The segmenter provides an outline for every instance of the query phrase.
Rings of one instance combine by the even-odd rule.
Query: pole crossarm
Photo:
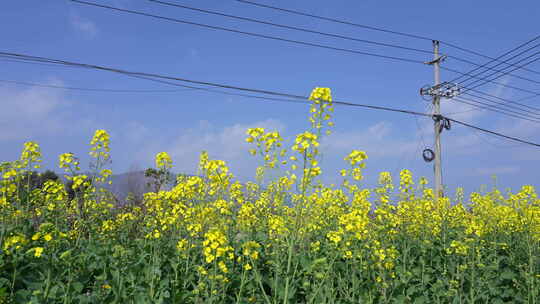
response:
[[[452,98],[457,96],[461,93],[461,89],[458,84],[454,83],[446,82],[441,83],[430,87],[428,86],[424,87],[420,89],[420,96],[437,96],[447,98]]]
[[[424,64],[429,65],[433,65],[437,63],[439,63],[439,64],[444,61],[447,57],[447,55],[442,55],[437,58],[431,61],[425,62],[424,63]]]

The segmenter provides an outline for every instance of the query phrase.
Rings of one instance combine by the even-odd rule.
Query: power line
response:
[[[202,87],[198,87],[171,82],[152,78],[133,75],[125,75],[128,76],[148,80],[175,86],[178,86],[190,89],[203,91],[218,94],[230,96],[235,96],[268,101],[274,101],[291,103],[302,104],[310,104],[309,100],[291,99],[269,97],[254,95],[221,91]]]
[[[540,118],[531,115],[518,112],[513,110],[502,108],[498,106],[486,103],[478,100],[466,99],[462,97],[457,97],[453,99],[453,100],[458,102],[476,106],[483,109],[500,113],[504,115],[510,116],[521,119],[524,119],[540,123]],[[482,106],[477,106],[476,104],[484,105]],[[475,104],[471,104],[471,102],[474,103]]]
[[[406,50],[419,52],[429,54],[433,53],[431,51],[399,45],[386,43],[363,39],[356,38],[348,36],[312,30],[304,28],[293,26],[275,23],[257,19],[232,15],[214,11],[198,8],[191,7],[175,3],[173,3],[157,0],[148,0],[148,1],[163,5],[186,9],[189,10],[201,12],[209,14],[221,16],[235,19],[245,21],[267,25],[282,28],[293,30],[325,36],[330,37],[348,40],[370,44],[381,46],[396,48]]]
[[[289,9],[281,8],[254,2],[243,0],[235,0],[242,3],[280,11],[298,15],[309,17],[322,20],[343,24],[357,27],[366,29],[388,33],[418,39],[430,41],[434,40],[434,39],[427,37],[406,33],[385,29],[377,27],[359,24],[327,17],[319,16],[307,13]]]
[[[481,91],[473,89],[471,89],[470,92],[474,92],[488,97],[503,101],[503,102],[515,104],[523,106],[523,107],[538,111],[540,111],[540,108],[538,108],[527,105],[510,100],[506,98],[501,97]],[[467,92],[462,95],[467,95],[473,97],[482,99],[491,102],[495,102],[491,100],[480,96],[474,95],[468,92]],[[530,96],[526,98],[525,98],[518,100],[520,101],[531,98],[537,96]],[[476,110],[474,109],[470,110],[464,111],[464,112],[468,112]],[[452,113],[454,114],[463,113],[463,112],[459,112],[457,113]]]
[[[268,97],[245,94],[235,93],[215,90],[203,87],[199,87],[191,86],[153,78],[129,74],[122,74],[134,78],[141,79],[164,84],[185,88],[185,90],[155,90],[155,92],[178,92],[188,90],[199,90],[219,94],[231,96],[235,96],[249,98],[254,99],[275,101],[302,104],[309,104],[309,101],[291,99],[277,98]],[[89,89],[68,87],[58,86],[44,85],[32,83],[10,81],[4,80],[0,80],[0,81],[21,84],[25,85],[40,86],[62,89],[70,89],[99,91],[103,91],[103,89]],[[112,91],[116,92],[121,91],[123,92],[128,90],[112,90]],[[32,62],[16,61],[23,63],[30,63]],[[145,92],[152,92],[152,90],[144,91]],[[105,90],[105,92],[110,92],[111,90]],[[134,91],[139,92],[138,89]],[[56,65],[54,64],[47,64],[50,65]]]
[[[275,95],[283,97],[290,97],[300,99],[304,99],[307,97],[296,95],[286,94],[263,90],[251,89],[213,83],[193,80],[183,78],[166,76],[157,74],[140,72],[132,72],[108,67],[89,64],[79,63],[62,60],[27,55],[7,52],[0,52],[0,55],[11,56],[22,60],[43,62],[45,61],[49,63],[54,64],[79,67],[89,69],[94,69],[118,73],[126,75],[131,75],[139,77],[143,77],[146,79],[151,77],[170,80],[186,82],[195,84],[211,86],[237,90],[271,95]]]
[[[539,92],[537,92],[510,85],[504,83],[498,82],[491,80],[490,82],[495,85],[512,89],[519,91],[525,92],[526,93],[535,94],[535,96],[539,96],[540,94]],[[466,75],[466,73],[450,68],[441,66],[440,68],[447,71],[458,74],[462,75]],[[472,77],[476,78],[480,78],[482,77],[474,76]]]
[[[471,92],[472,92],[493,98],[509,103],[517,104],[530,109],[536,110],[540,110],[540,108],[533,107],[528,105],[519,103],[506,98],[501,97],[491,94],[479,90],[473,89],[468,90]],[[472,95],[468,92],[467,92],[463,94],[466,95]]]
[[[528,96],[518,99],[519,102],[533,98],[539,96],[537,95],[530,95],[532,96]]]
[[[492,60],[499,61],[499,60],[493,57],[485,55],[475,51],[452,44],[448,42],[441,41],[441,44],[444,44],[450,47],[472,54],[477,55],[477,56]],[[518,67],[521,69],[525,71],[540,75],[540,72],[535,70],[530,69],[525,67]],[[509,66],[513,66],[513,64],[508,64]]]
[[[178,81],[196,84],[236,90],[269,95],[291,98],[293,99],[308,100],[307,96],[296,95],[284,93],[265,90],[247,88],[223,84],[194,80],[183,78],[167,76],[157,74],[141,72],[134,72],[113,68],[95,65],[71,62],[62,60],[46,58],[6,52],[0,52],[0,55],[13,56],[21,59],[25,58],[28,60],[37,60],[41,62],[45,60],[51,63],[55,63],[63,65],[77,66],[85,68],[107,71],[146,79],[151,78],[158,78],[159,82],[162,79]],[[431,117],[430,115],[423,113],[412,111],[380,106],[353,103],[341,101],[335,101],[332,103],[339,105],[359,107],[403,113],[422,116]],[[208,90],[204,88],[195,87],[178,84],[179,85],[185,87],[202,90]],[[169,81],[165,83],[171,84]],[[245,96],[248,97],[255,97],[253,96]]]
[[[473,72],[477,71],[480,69],[493,70],[499,72],[503,71],[495,70],[494,68],[508,62],[510,60],[539,46],[540,44],[535,45],[535,46],[524,51],[506,60],[500,62],[496,65],[488,68],[488,65],[506,56],[540,38],[540,36],[538,36],[510,50],[499,56],[495,59],[489,61],[481,65],[475,63],[470,61],[448,55],[449,58],[451,58],[474,65],[478,67],[468,72],[464,75],[462,75],[448,82],[456,83],[460,79],[468,75],[470,76]],[[540,82],[530,79],[516,75],[511,75],[517,78],[529,81],[536,83],[540,83]],[[470,77],[460,82],[465,82],[473,78]],[[480,75],[486,71],[483,71],[479,73]]]
[[[476,137],[485,143],[486,143],[492,146],[499,148],[514,148],[519,146],[519,144],[513,144],[509,146],[505,145],[501,145],[493,143],[488,140],[485,139],[480,136],[478,131],[476,130],[474,130],[474,133]],[[487,134],[490,135],[492,134]]]
[[[480,110],[477,108],[470,108],[470,109],[462,111],[456,112],[447,113],[446,115],[455,115],[467,113],[474,111]],[[479,109],[482,110],[484,109]]]
[[[184,23],[184,21],[176,19],[148,14],[139,12],[122,9],[113,7],[96,4],[94,3],[86,2],[78,0],[71,0],[75,2],[99,7],[119,11],[142,15],[172,21],[178,21],[182,23]],[[365,52],[358,52],[354,50],[344,49],[338,49],[341,50],[351,51],[355,53],[365,54]],[[168,2],[157,1],[153,0],[149,0],[155,2],[162,3],[166,3]],[[262,35],[264,36],[262,37],[271,37],[271,36]],[[389,56],[381,55],[386,58],[389,57]],[[319,46],[326,48],[326,46],[320,45]],[[286,39],[286,41],[292,41],[294,40],[290,40]],[[416,63],[420,63],[420,61],[415,61]],[[254,33],[248,33],[248,35],[250,35]],[[335,49],[337,48],[331,47],[331,49]],[[394,59],[397,57],[391,57],[391,55],[390,57]],[[176,6],[176,3],[171,5]],[[189,24],[193,24],[190,21]],[[224,29],[228,31],[230,29]],[[259,36],[259,34],[255,34],[255,35]],[[232,31],[239,32],[235,30],[234,30]],[[272,39],[276,37],[274,37],[270,38]],[[240,32],[243,33],[247,33],[245,32]],[[186,6],[182,6],[180,7],[184,7]],[[279,38],[280,40],[283,38]],[[374,55],[372,54],[370,53],[370,55]],[[199,25],[201,24],[196,24]],[[224,28],[219,28],[222,29]]]
[[[146,80],[163,84],[186,88],[186,89],[199,90],[219,94],[231,96],[236,96],[249,98],[263,100],[267,100],[284,102],[305,103],[309,103],[309,101],[267,97],[252,95],[220,91],[202,87],[191,86],[164,80],[160,79],[151,78],[151,77],[130,74],[120,73],[129,77]],[[66,67],[77,68],[90,68],[86,66],[69,65],[56,60],[50,59],[52,63],[40,63],[44,65],[50,66],[61,65]],[[32,61],[27,61],[22,59],[18,59],[13,62],[22,63],[30,63],[41,64]],[[68,87],[52,86],[47,85],[47,87],[64,88]],[[31,83],[24,83],[30,85],[38,85]],[[183,90],[170,90],[173,91],[185,91]],[[29,58],[39,58],[35,57],[29,56]],[[42,58],[39,62],[43,62]],[[75,88],[68,88],[71,89],[77,89]],[[1,57],[6,55],[0,55]],[[11,81],[5,81],[8,82],[13,82]]]
[[[538,115],[538,111],[540,111],[540,109],[535,107],[531,107],[520,103],[514,102],[509,100],[504,102],[500,102],[494,101],[485,97],[484,97],[469,93],[470,92],[466,92],[462,94],[465,95],[470,96],[474,98],[479,98],[486,101],[493,103],[499,104],[508,107],[513,108],[529,113],[534,113],[532,114]],[[535,110],[534,112],[526,110],[523,109],[523,108],[510,105],[506,104],[507,103],[516,104],[521,106]]]
[[[307,100],[293,99],[277,98],[246,94],[229,92],[211,89],[206,87],[199,87],[177,83],[160,79],[156,79],[151,77],[143,76],[132,74],[128,74],[120,73],[123,75],[131,77],[169,85],[180,87],[187,89],[198,90],[218,94],[230,96],[235,96],[248,98],[260,100],[273,101],[293,103],[300,104],[309,104],[311,103]],[[185,91],[183,90],[176,90],[179,91]]]
[[[28,86],[42,87],[60,89],[71,90],[84,91],[101,92],[134,93],[147,93],[170,92],[174,92],[185,91],[183,90],[144,90],[122,89],[108,89],[90,88],[74,87],[55,85],[49,85],[36,83],[17,81],[8,80],[0,79],[0,82],[9,83]]]
[[[320,48],[343,52],[375,57],[411,63],[424,64],[423,61],[408,58],[391,56],[361,51],[350,49],[334,47],[326,45],[290,39],[262,34],[237,30],[223,27],[193,22],[175,18],[171,18],[163,16],[155,15],[143,12],[125,9],[89,2],[77,0],[70,0],[73,2],[79,3],[84,5],[93,6],[116,11],[138,15],[163,20],[196,26],[216,30],[224,31],[255,37],[278,41],[287,42],[307,46]]]
[[[214,83],[206,81],[201,81],[177,77],[167,76],[158,74],[143,72],[136,72],[108,67],[89,64],[72,62],[68,61],[27,55],[7,52],[0,52],[0,55],[9,56],[23,60],[45,62],[63,65],[75,66],[89,69],[93,69],[117,73],[134,77],[151,78],[161,81],[161,79],[178,81],[209,86],[261,94],[277,96],[303,100],[304,102],[308,102],[309,98],[305,96],[266,90],[248,88],[224,84]],[[402,109],[365,104],[361,104],[335,100],[333,103],[338,105],[358,107],[384,111],[401,113],[418,116],[435,118],[435,116],[430,114]],[[540,147],[540,144],[530,142],[478,127],[459,121],[455,119],[438,115],[437,118],[448,118],[449,120],[468,127],[506,138],[508,139],[535,146]],[[257,95],[258,98],[271,100],[271,99]],[[177,84],[183,86],[182,84]]]
[[[540,36],[538,36],[528,41],[524,43],[523,43],[512,49],[493,59],[477,67],[470,71],[465,74],[455,78],[448,82],[452,82],[452,83],[456,82],[463,77],[465,77],[478,70],[483,68],[487,68],[488,65],[501,59],[507,55],[512,53],[517,50],[532,42],[533,41],[537,40]],[[467,62],[465,63],[473,64],[475,64],[471,62]],[[454,58],[449,55],[448,56],[450,58]]]
[[[503,115],[512,117],[537,123],[540,123],[540,120],[537,119],[511,110],[503,109],[500,108],[483,102],[460,98],[454,98],[455,101],[475,107],[499,113]]]
[[[477,92],[477,93],[485,95],[501,100],[505,101],[507,103],[515,104],[524,107],[535,110],[540,111],[540,109],[514,101],[502,98],[482,92],[475,89],[479,87],[490,82],[498,85],[503,86],[530,93],[535,94],[534,96],[540,95],[539,93],[512,86],[505,84],[500,83],[493,81],[511,73],[519,68],[537,61],[540,60],[540,57],[532,60],[520,66],[516,66],[515,64],[523,61],[540,53],[540,51],[536,53],[528,56],[514,63],[515,68],[511,70],[503,72],[501,70],[502,74],[490,79],[487,78],[497,73],[492,73],[486,76],[482,77],[478,77],[482,72],[472,75],[471,72],[465,73],[471,76],[463,81],[466,81],[475,78],[479,78],[466,86],[462,86],[465,90],[459,93],[460,95],[464,94],[483,99],[490,102],[499,103],[479,96],[472,95],[467,93],[470,91]],[[508,61],[530,50],[540,46],[540,43],[528,49],[505,60],[504,62]],[[540,35],[524,44],[520,45],[522,46],[530,42],[540,38]],[[485,81],[475,86],[471,87],[470,86],[481,81],[483,80]],[[521,109],[510,105],[504,105],[510,107]],[[505,53],[507,54],[512,51]],[[508,67],[503,68],[507,69]],[[497,66],[501,64],[497,64]],[[464,75],[460,76],[463,77]],[[453,82],[454,80],[450,81]]]
[[[203,9],[159,0],[147,0],[165,6],[170,6],[219,16],[256,23],[293,30],[325,36],[335,38],[365,43],[375,45],[400,49],[418,52],[427,54],[431,54],[433,51],[408,47],[400,45],[386,43],[370,40],[356,38],[348,36],[324,32],[293,26],[275,23],[257,19],[232,15],[220,12]],[[482,65],[453,55],[446,55],[450,58],[486,69],[502,73],[503,71],[495,69],[492,67],[486,67],[487,63]],[[517,75],[507,73],[511,76],[534,83],[540,84],[540,81],[538,81]],[[507,62],[507,60],[498,64],[500,65]],[[540,38],[539,36],[528,43]]]
[[[95,6],[108,9],[151,17],[160,19],[164,19],[170,21],[192,24],[207,27],[214,29],[217,27],[190,22],[177,19],[154,15],[149,14],[141,12],[112,7],[89,2],[82,1],[78,0],[71,0],[74,2],[81,3],[87,5]],[[368,55],[392,59],[401,60],[405,58],[382,55],[370,53],[356,51],[356,50],[345,49],[330,47],[323,45],[315,45],[310,43],[306,43],[312,46],[316,46],[349,52],[352,52],[357,54]],[[298,42],[302,44],[306,44],[305,42],[299,42],[299,41],[280,38],[258,34],[245,32],[218,27],[217,29],[250,35],[254,35],[260,37],[272,39],[276,39],[291,42]],[[417,63],[422,63],[424,62],[406,59],[405,61]],[[154,2],[163,3],[167,3],[161,1],[149,0]],[[171,4],[175,6],[177,5]],[[461,72],[455,71],[459,73]]]
[[[483,81],[481,80],[486,80],[481,83],[471,88],[470,87],[467,89],[475,89],[488,83],[493,82],[493,80],[499,79],[500,78],[520,68],[521,66],[517,66],[512,69],[501,74],[491,79],[486,79],[498,73],[494,72],[484,77],[478,79],[468,84],[468,86],[475,85],[473,84]],[[514,63],[519,63],[539,54],[540,54],[540,52],[539,52],[534,53],[534,54],[521,59]],[[536,58],[523,64],[522,66],[525,66],[529,65],[539,60],[540,60],[540,56]]]
[[[478,69],[484,65],[482,65],[477,63],[466,59],[462,59],[462,58],[450,55],[447,55],[447,58],[451,58],[456,60],[462,62],[475,66],[477,66]],[[510,73],[507,75],[518,79],[537,84],[540,84],[540,81],[514,74]],[[477,74],[479,75],[485,73],[488,71],[492,71],[500,73],[504,73],[504,70],[495,69],[494,67],[482,67],[486,70],[479,73]],[[463,77],[466,75],[470,75],[471,71],[467,72],[466,72],[461,76],[459,77]],[[509,67],[511,67],[514,65],[510,65],[502,69],[505,69]],[[454,79],[451,81],[447,81],[450,82],[455,83]],[[468,81],[470,79],[467,79],[462,82]],[[522,68],[522,66],[519,66],[518,69]],[[475,78],[473,77],[468,77],[471,78]],[[540,46],[540,44],[536,46]],[[503,63],[498,63],[501,64]]]
[[[15,59],[6,59],[6,57],[4,56],[0,56],[0,61],[4,62],[15,63],[22,63],[34,65],[47,66],[54,66],[54,64],[51,64],[39,62],[29,62],[21,60]],[[66,66],[66,67],[73,68],[73,67]]]
[[[295,10],[288,9],[272,6],[251,1],[243,0],[235,0],[242,3],[260,7],[288,13],[332,22],[356,27],[365,29],[387,33],[412,38],[428,41],[438,40],[430,37],[423,36],[402,32],[391,30],[373,26],[360,24],[334,18],[326,17],[312,14]],[[485,58],[493,60],[493,59],[498,60],[489,56],[480,53],[457,45],[452,43],[439,40],[440,43],[452,48],[456,49]],[[540,72],[532,70],[526,68],[522,68],[522,69],[536,74],[540,74]]]
[[[445,117],[448,119],[453,122],[473,129],[487,133],[501,137],[511,140],[530,145],[538,147],[540,147],[540,144],[527,141],[514,137],[506,135],[493,131],[492,131],[479,127],[448,117]]]

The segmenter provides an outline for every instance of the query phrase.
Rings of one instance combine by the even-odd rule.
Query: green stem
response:
[[[241,280],[239,291],[238,290],[236,302],[237,304],[240,303],[241,298],[245,280],[245,276],[246,272],[247,271],[243,270]]]
[[[476,246],[473,246],[473,252],[474,256],[472,260],[471,267],[471,286],[469,294],[469,299],[470,303],[475,303],[475,289],[476,283],[475,285],[476,269],[477,256],[476,251]]]
[[[271,304],[272,303],[268,297],[265,290],[264,289],[261,278],[260,273],[259,273],[255,263],[254,264],[252,260],[253,269],[255,276],[255,278],[257,282],[265,300],[267,304]]]
[[[69,295],[70,293],[71,283],[72,279],[71,270],[71,262],[68,267],[68,281],[66,290],[64,296],[64,304],[66,304],[70,303]]]
[[[337,252],[334,256],[332,261],[326,270],[322,281],[318,284],[317,288],[314,293],[310,301],[307,302],[312,304],[318,294],[322,286],[326,281],[327,276],[333,265],[338,256]]]
[[[10,297],[13,298],[14,294],[15,283],[17,275],[17,264],[15,263],[13,272],[12,277],[12,281],[11,288]]]
[[[288,252],[287,261],[286,278],[285,285],[285,289],[283,301],[284,304],[287,303],[288,297],[289,288],[290,280],[291,279],[289,275],[291,269],[292,259],[292,254],[293,248],[292,250],[294,243],[292,239],[290,242],[289,240]]]
[[[49,266],[47,273],[46,287],[45,292],[44,299],[47,300],[50,291],[51,281],[51,269]]]

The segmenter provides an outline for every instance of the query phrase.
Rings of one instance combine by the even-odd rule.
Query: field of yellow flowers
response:
[[[60,155],[59,162],[74,193],[71,197],[61,181],[48,181],[41,187],[31,190],[25,177],[27,172],[39,168],[41,153],[37,143],[27,142],[19,160],[0,164],[0,303],[368,303],[540,303],[540,200],[532,186],[525,186],[517,193],[473,193],[466,199],[459,188],[454,199],[436,198],[424,179],[415,180],[409,170],[403,170],[395,184],[388,172],[380,173],[378,188],[370,189],[361,186],[367,155],[361,151],[352,151],[345,159],[342,185],[326,187],[319,180],[321,174],[319,142],[332,128],[333,105],[329,88],[315,88],[310,97],[309,131],[299,134],[289,148],[279,133],[257,128],[248,130],[246,141],[252,144],[250,153],[263,159],[253,182],[243,183],[236,181],[223,161],[210,159],[206,153],[201,153],[198,176],[179,176],[174,187],[145,194],[143,203],[118,205],[103,186],[110,178],[109,134],[99,129],[91,140],[92,174],[82,175],[78,158],[70,152]],[[156,155],[156,173],[165,181],[173,164],[167,152]]]

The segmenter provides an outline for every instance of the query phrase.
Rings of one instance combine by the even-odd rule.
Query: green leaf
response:
[[[500,275],[501,279],[507,280],[511,280],[515,278],[516,276],[516,275],[513,271],[509,270],[506,270]]]
[[[422,295],[423,296],[417,297],[419,298],[414,299],[413,303],[416,304],[422,304],[427,303],[427,299],[426,297]]]
[[[407,297],[404,295],[399,295],[394,299],[394,303],[399,304],[403,304],[407,303],[406,300],[407,302]]]
[[[407,288],[406,294],[409,296],[413,295],[417,290],[416,286],[409,286],[411,287]]]
[[[77,293],[81,293],[84,287],[82,283],[78,282],[76,282],[72,284],[74,291]]]
[[[99,281],[103,281],[106,280],[107,276],[107,274],[105,273],[103,273],[95,277],[95,280]]]

